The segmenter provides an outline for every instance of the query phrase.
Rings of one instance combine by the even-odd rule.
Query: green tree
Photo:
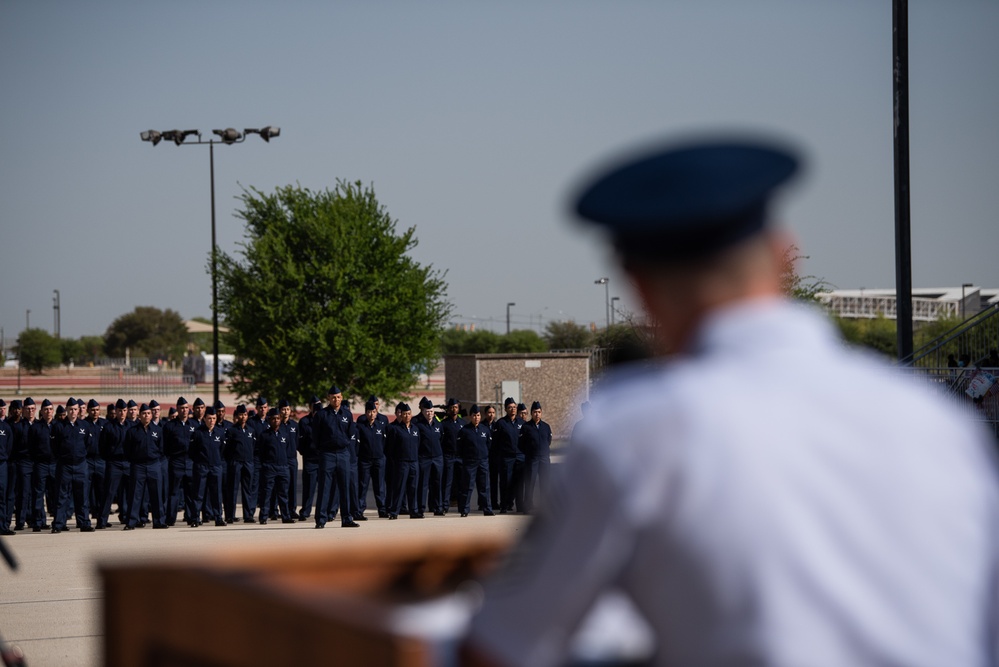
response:
[[[544,339],[535,332],[531,330],[514,330],[509,333],[502,336],[499,345],[499,351],[503,353],[538,353],[547,351],[548,347]]]
[[[802,260],[810,258],[800,254],[799,248],[795,245],[790,245],[785,250],[781,260],[780,286],[783,293],[792,298],[804,301],[815,302],[819,293],[829,290],[832,286],[823,279],[811,275],[801,276],[797,271],[797,263]]]
[[[501,336],[489,330],[480,329],[475,331],[469,331],[450,329],[443,333],[441,342],[443,354],[485,354],[500,352]]]
[[[133,357],[147,357],[151,359],[176,360],[182,359],[187,338],[187,331],[183,320],[177,312],[170,309],[162,310],[149,306],[139,306],[132,312],[120,316],[110,325],[105,334],[105,352],[112,357],[124,357],[127,348]]]
[[[61,363],[67,365],[71,362],[75,362],[76,358],[82,353],[82,347],[79,340],[68,338],[63,338],[58,341],[60,347]]]
[[[79,340],[80,351],[79,355],[74,361],[78,364],[83,364],[92,363],[104,355],[104,341],[103,337],[90,335],[91,336],[82,336]]]
[[[17,347],[21,368],[30,373],[39,374],[45,368],[59,365],[62,359],[60,341],[44,330],[36,328],[31,328],[23,331],[18,338]]]
[[[550,350],[579,350],[588,348],[593,345],[593,335],[589,329],[572,321],[551,321],[545,328],[545,338]]]
[[[612,325],[599,331],[594,338],[594,343],[597,347],[609,349],[608,363],[612,364],[629,362],[648,358],[651,354],[648,342],[634,323],[625,323]]]
[[[339,180],[334,189],[317,192],[289,185],[269,194],[256,190],[243,191],[241,217],[247,225],[238,258],[223,253],[218,256],[219,307],[229,329],[226,339],[237,359],[230,373],[233,389],[243,397],[258,394],[303,402],[314,392],[324,393],[331,384],[339,385],[345,395],[374,394],[389,398],[399,397],[411,387],[418,373],[429,371],[439,357],[443,324],[450,312],[443,275],[429,266],[421,266],[407,254],[418,244],[413,227],[397,233],[396,222],[378,202],[372,188]]]
[[[839,329],[842,336],[847,342],[855,345],[862,346],[883,354],[893,359],[897,358],[897,332],[896,321],[886,318],[882,313],[875,318],[848,318],[834,317],[834,322]]]

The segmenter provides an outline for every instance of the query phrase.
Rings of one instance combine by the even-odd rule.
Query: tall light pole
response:
[[[232,128],[211,130],[220,138],[203,141],[201,130],[177,130],[161,131],[149,130],[140,133],[140,140],[150,142],[155,146],[162,140],[172,141],[177,145],[209,145],[210,161],[211,218],[211,264],[212,298],[213,350],[213,387],[214,403],[219,401],[219,335],[217,297],[217,256],[214,169],[214,144],[221,143],[228,145],[243,143],[248,134],[258,134],[267,142],[272,138],[280,135],[280,127],[266,126],[261,129],[246,128],[241,132]],[[189,136],[197,136],[197,141],[186,141]]]
[[[961,314],[961,319],[964,320],[965,318],[965,302],[966,294],[965,292],[966,288],[972,287],[974,285],[971,283],[963,283],[962,286]]]
[[[611,322],[612,326],[615,322],[615,315],[616,313],[615,302],[621,298],[616,296],[610,299],[610,304]]]
[[[508,302],[506,308],[506,332],[509,336],[510,332],[510,311],[511,307],[515,306],[516,304],[512,302]]]
[[[602,277],[594,281],[594,284],[605,286],[606,325],[609,328],[611,322],[609,288],[609,277]]]
[[[54,316],[54,333],[57,340],[61,337],[61,320],[60,293],[57,289],[54,292],[53,304]]]

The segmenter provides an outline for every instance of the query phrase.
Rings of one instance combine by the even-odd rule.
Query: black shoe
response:
[[[341,527],[360,527],[360,525],[354,521],[352,519],[351,521],[344,523],[341,524]]]
[[[246,519],[245,518],[245,523],[250,524],[257,523],[256,519],[254,517],[250,517]]]
[[[461,512],[460,515],[463,518],[468,516],[468,513],[466,512]]]
[[[224,521],[216,521],[215,524],[215,526],[220,527],[224,527],[228,524]]]
[[[230,520],[228,520],[228,523],[237,523],[241,521],[241,519],[239,518],[233,518]]]
[[[413,519],[421,519],[425,518],[423,514],[421,513],[418,513],[414,514],[410,514],[410,518]]]
[[[11,536],[16,534],[13,530],[9,530],[11,529],[4,527],[6,528],[0,528],[0,535],[5,536]]]
[[[445,516],[445,512],[441,511],[435,511],[434,514],[434,516]]]
[[[363,515],[359,515],[359,516],[353,518],[354,521],[368,521],[368,518]]]
[[[41,527],[37,527],[37,526],[32,528],[32,532],[41,532]]]
[[[309,515],[305,515],[299,514],[298,519],[298,521],[302,522],[307,521],[310,517]]]
[[[51,534],[57,534],[63,531],[55,527],[52,527],[50,531]]]
[[[484,517],[485,516],[495,516],[495,514],[494,512],[490,510],[487,510],[483,512]]]
[[[133,526],[125,525],[124,525],[122,529],[122,530],[127,531],[135,530]]]
[[[170,528],[170,526],[164,523],[165,524],[155,524],[153,525],[153,529],[166,529]]]
[[[292,524],[297,523],[295,519],[288,518],[286,519],[282,519],[282,523],[285,524]]]
[[[94,532],[95,528],[92,526],[85,526],[80,528],[80,532]]]
[[[96,525],[96,529],[101,530],[105,529],[109,526],[108,525],[103,523],[99,523]]]
[[[25,529],[25,526],[23,525],[15,525],[14,530],[17,531],[21,531]]]
[[[60,532],[69,532],[70,530],[71,529],[67,526],[64,526],[59,529]]]
[[[390,520],[396,520],[398,519],[398,515],[394,514],[388,514],[387,517]]]
[[[261,525],[265,525],[267,524],[267,520],[266,519],[262,519],[257,522]]]
[[[296,512],[291,512],[288,518],[289,518],[293,520],[300,520],[302,517]]]
[[[315,524],[315,526],[316,529],[321,529],[325,527],[325,524],[320,524],[319,523]]]
[[[378,513],[378,517],[381,518],[388,518],[388,513],[384,511],[379,511]]]
[[[43,523],[40,527],[40,529],[49,529],[51,526],[47,523]]]

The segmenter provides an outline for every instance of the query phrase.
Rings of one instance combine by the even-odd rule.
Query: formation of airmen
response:
[[[490,517],[495,511],[530,513],[535,495],[544,491],[550,463],[551,429],[543,419],[540,401],[528,408],[508,397],[504,404],[505,415],[497,420],[495,407],[472,405],[463,418],[460,402],[449,398],[441,416],[430,399],[422,397],[415,415],[407,403],[397,404],[393,423],[379,411],[380,403],[373,395],[356,421],[338,386],[329,389],[326,406],[314,395],[308,414],[297,421],[287,399],[272,408],[263,396],[250,409],[239,403],[228,421],[224,403],[207,404],[199,397],[191,405],[181,396],[164,419],[156,400],[140,404],[120,399],[103,412],[99,401],[72,398],[58,407],[46,398],[38,407],[31,397],[0,404],[0,535],[12,535],[21,530],[65,532],[72,512],[76,526],[82,533],[109,528],[113,508],[124,531],[151,525],[155,530],[173,527],[181,515],[188,526],[305,521],[313,518],[318,529],[339,515],[342,527],[358,527],[365,517],[369,486],[380,518],[397,519],[402,513],[419,520],[429,511],[444,517],[455,503],[462,517],[470,515],[472,492],[477,490],[477,510]],[[297,490],[299,454],[302,460],[301,488]]]

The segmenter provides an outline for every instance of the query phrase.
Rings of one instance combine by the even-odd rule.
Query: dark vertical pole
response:
[[[908,86],[908,20],[907,0],[893,0],[893,69],[895,212],[897,335],[898,357],[900,361],[911,359],[913,346],[910,209]]]
[[[211,239],[212,243],[211,260],[212,294],[213,353],[213,405],[219,401],[219,336],[217,290],[217,270],[216,266],[217,258],[216,227],[214,174],[214,159],[213,154],[214,142],[210,141],[210,171],[211,193]]]

